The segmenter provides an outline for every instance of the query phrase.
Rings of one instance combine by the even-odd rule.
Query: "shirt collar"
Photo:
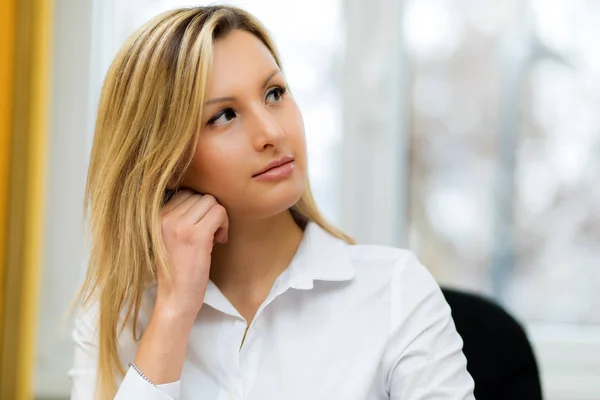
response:
[[[350,261],[346,242],[333,236],[327,232],[316,223],[310,222],[306,226],[302,240],[289,266],[276,281],[269,297],[276,297],[284,292],[289,288],[300,290],[313,290],[315,280],[320,281],[342,282],[351,280],[355,277],[355,272]],[[239,314],[214,283],[209,281],[204,301],[207,305],[230,315],[239,316]]]
[[[348,281],[353,279],[355,272],[348,255],[347,245],[344,241],[333,236],[322,228],[317,223],[310,222],[305,229],[304,235],[296,254],[288,268],[289,278],[289,286],[295,289],[306,290],[312,289],[315,280],[322,281]]]

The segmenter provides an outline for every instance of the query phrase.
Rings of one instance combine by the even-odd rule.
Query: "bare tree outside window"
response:
[[[410,113],[411,117],[410,208],[409,212],[411,245],[441,282],[485,292],[496,297],[524,320],[600,325],[600,175],[600,53],[597,49],[600,42],[600,3],[592,1],[476,1],[416,0],[405,3],[405,37],[412,65]]]

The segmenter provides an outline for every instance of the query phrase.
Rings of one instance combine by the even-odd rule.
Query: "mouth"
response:
[[[262,169],[257,173],[252,176],[256,177],[268,172],[272,170],[293,162],[294,162],[294,158],[293,157],[288,155],[289,156],[285,156],[278,160],[276,160],[270,163]]]
[[[272,162],[267,165],[257,173],[252,176],[253,178],[258,180],[273,181],[279,180],[288,177],[292,173],[295,168],[295,161],[293,157],[288,155],[281,158]]]

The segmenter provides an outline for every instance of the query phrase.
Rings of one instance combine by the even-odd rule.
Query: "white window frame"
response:
[[[346,0],[346,56],[344,68],[343,93],[344,114],[342,148],[342,192],[340,197],[341,227],[360,242],[406,247],[407,243],[406,229],[409,145],[406,110],[407,98],[407,84],[410,73],[410,66],[402,48],[402,3],[395,0],[375,0],[368,2],[357,0]]]

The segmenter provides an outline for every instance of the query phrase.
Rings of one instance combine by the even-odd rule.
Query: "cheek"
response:
[[[231,140],[227,140],[226,135],[221,137],[213,138],[199,141],[195,157],[193,162],[195,175],[195,180],[203,191],[218,196],[226,193],[227,189],[235,186],[235,177],[244,172],[241,163],[245,158],[243,147],[239,141]]]
[[[292,103],[288,110],[289,118],[293,122],[296,132],[303,137],[304,135],[304,123],[303,116],[296,102],[292,98],[291,103]]]
[[[306,157],[306,145],[304,124],[303,117],[295,102],[290,109],[287,116],[287,126],[286,133],[288,140],[293,147],[292,151],[294,152],[297,159],[301,160],[304,165]]]

